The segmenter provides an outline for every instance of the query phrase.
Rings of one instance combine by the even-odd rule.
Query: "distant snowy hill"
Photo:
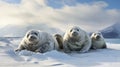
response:
[[[64,29],[64,27],[59,27],[59,24],[56,25],[56,27],[51,26],[54,24],[37,23],[39,24],[33,24],[19,25],[7,25],[2,28],[0,28],[0,33],[1,31],[0,36],[1,37],[23,37],[28,30],[32,29],[36,29],[40,30],[45,31],[52,34],[58,33],[62,34],[65,32],[62,30],[58,28],[60,28]],[[116,24],[110,26],[102,30],[101,31],[104,37],[107,38],[120,38],[120,23],[116,23]]]
[[[102,33],[105,38],[120,38],[120,23],[115,23],[115,24],[111,26],[106,28],[103,30],[101,30]]]
[[[0,28],[0,33],[1,31],[0,36],[1,37],[23,37],[27,31],[31,29],[35,29],[44,31],[48,32],[52,34],[57,33],[61,33],[61,30],[57,28],[54,28],[50,26],[48,26],[45,24],[29,24],[27,25],[8,25],[2,28]]]

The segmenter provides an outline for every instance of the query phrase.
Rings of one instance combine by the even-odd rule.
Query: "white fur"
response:
[[[106,44],[104,39],[101,33],[99,32],[94,32],[96,33],[92,33],[91,37],[92,41],[92,48],[95,49],[105,48]],[[101,38],[97,39],[97,37],[98,36]]]
[[[31,30],[29,31],[28,31],[24,37],[19,45],[18,49],[16,51],[24,50],[24,49],[36,52],[42,52],[42,53],[56,49],[58,49],[58,44],[56,40],[57,39],[53,39],[55,38],[51,35],[49,33],[38,30]],[[29,40],[30,36],[32,36],[36,37],[36,40],[35,41],[31,41]],[[35,32],[39,35],[35,35],[34,33]]]
[[[83,53],[89,51],[89,50],[91,46],[91,40],[89,36],[88,35],[84,30],[80,29],[80,27],[74,26],[70,28],[66,31],[66,32],[63,38],[63,41],[64,45],[63,43],[64,47],[64,51],[66,52],[77,51]],[[79,34],[77,36],[73,36],[74,31],[75,32]],[[73,39],[72,40],[72,38],[73,38]]]

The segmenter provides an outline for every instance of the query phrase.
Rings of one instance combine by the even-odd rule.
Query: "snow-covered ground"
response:
[[[67,54],[60,52],[53,50],[55,51],[48,52],[43,54],[30,52],[31,51],[23,51],[16,53],[14,51],[15,47],[16,49],[18,45],[21,39],[22,38],[0,38],[0,67],[119,67],[120,65],[120,43],[118,42],[116,43],[115,41],[120,41],[119,39],[117,40],[106,40],[107,42],[108,49],[105,49],[93,50],[87,53],[83,53],[81,54],[77,53]]]

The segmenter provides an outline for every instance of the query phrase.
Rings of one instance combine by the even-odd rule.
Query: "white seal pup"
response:
[[[91,37],[92,43],[91,49],[100,49],[107,48],[107,46],[101,32],[94,32],[96,33],[92,33]]]
[[[64,51],[70,53],[68,52],[76,51],[82,53],[88,52],[91,46],[91,40],[88,34],[86,33],[88,32],[86,32],[79,27],[78,26],[74,26],[70,28],[65,32],[65,34],[63,38],[63,43]]]
[[[24,37],[16,50],[17,51],[25,50],[25,49],[30,51],[44,53],[48,51],[54,50],[58,50],[58,44],[55,38],[51,35],[49,33],[38,30],[31,30],[29,31],[28,31]]]

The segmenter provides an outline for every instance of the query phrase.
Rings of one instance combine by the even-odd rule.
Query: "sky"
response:
[[[66,26],[76,25],[80,26],[83,29],[87,31],[94,31],[101,30],[109,26],[110,26],[115,23],[119,23],[120,21],[119,16],[120,18],[120,4],[119,0],[0,0],[0,27],[3,27],[7,25],[26,25],[31,24],[29,25],[36,24],[45,24],[48,26],[61,29],[62,30],[64,30],[68,27]]]
[[[62,4],[60,2],[64,1],[65,3],[66,4],[71,6],[72,4],[72,6],[76,4],[74,3],[89,3],[97,1],[103,1],[109,4],[110,5],[106,8],[115,9],[120,9],[119,5],[120,6],[119,2],[120,4],[120,1],[118,0],[72,0],[70,1],[75,1],[71,3],[69,2],[70,0],[46,0],[48,1],[47,4],[52,7],[57,8],[63,7],[62,6]],[[9,3],[13,3],[16,4],[14,3],[18,4],[22,1],[20,0],[1,0]]]

